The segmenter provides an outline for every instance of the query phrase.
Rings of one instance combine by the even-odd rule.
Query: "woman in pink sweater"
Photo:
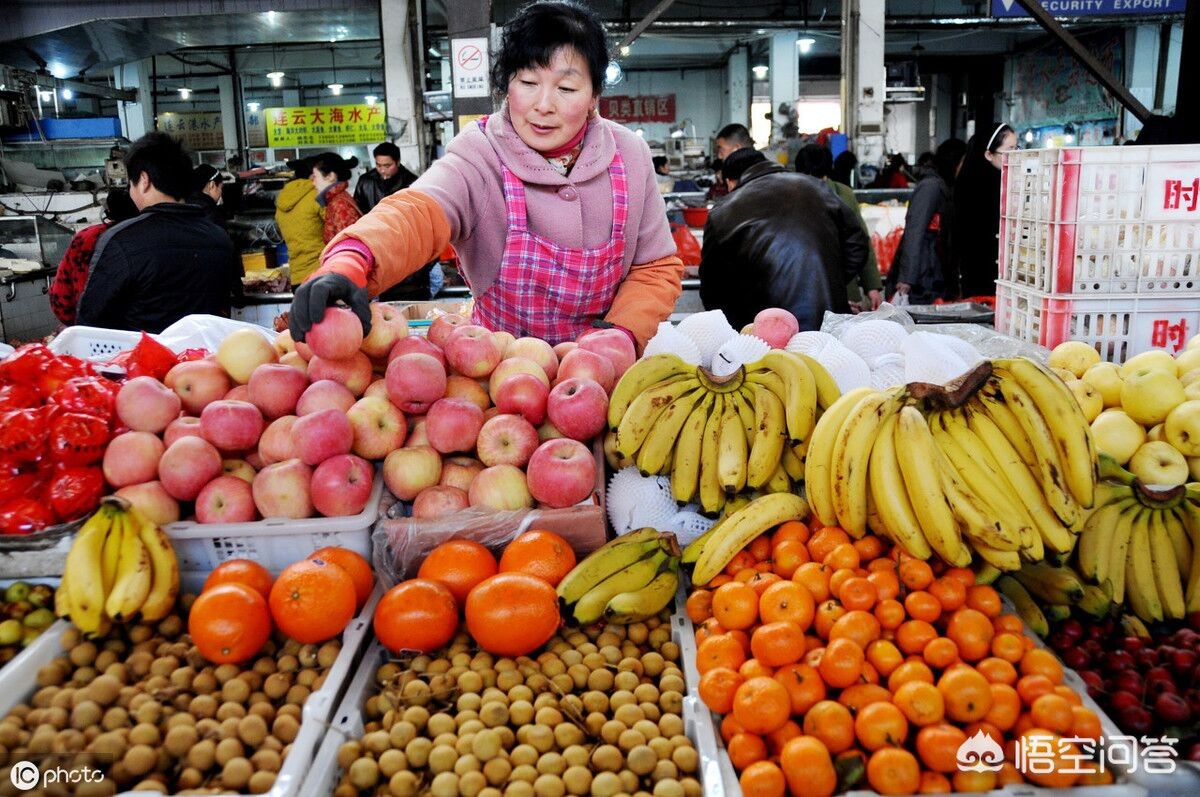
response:
[[[492,83],[505,99],[497,112],[465,127],[438,160],[409,188],[387,197],[368,214],[334,238],[324,252],[322,266],[296,292],[290,316],[292,334],[298,341],[331,303],[342,299],[369,326],[368,300],[413,273],[453,243],[475,301],[474,321],[494,330],[539,337],[554,343],[574,339],[592,327],[614,326],[627,332],[640,348],[670,313],[679,294],[683,265],[677,257],[646,144],[631,131],[597,116],[597,104],[608,59],[604,29],[595,14],[581,5],[566,1],[536,3],[525,8],[508,24],[492,68]]]

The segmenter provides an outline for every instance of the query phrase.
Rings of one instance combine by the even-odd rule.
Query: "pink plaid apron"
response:
[[[503,188],[509,229],[500,268],[495,283],[475,300],[473,321],[492,330],[505,330],[516,336],[538,337],[552,344],[574,340],[609,310],[623,275],[624,231],[628,214],[628,184],[622,158],[618,150],[610,167],[613,201],[612,233],[607,244],[593,249],[572,249],[560,246],[532,232],[528,227],[524,184],[502,162]]]

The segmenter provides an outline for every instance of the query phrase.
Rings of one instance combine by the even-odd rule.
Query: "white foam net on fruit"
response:
[[[610,478],[606,498],[609,519],[615,533],[619,534],[645,527],[663,529],[670,518],[677,513],[678,507],[672,496],[669,478],[657,476],[643,477],[633,465],[617,472]]]
[[[691,314],[683,319],[676,329],[695,343],[701,357],[700,364],[706,367],[710,366],[715,355],[726,342],[737,336],[737,332],[730,325],[723,312],[716,310]]]
[[[822,349],[818,355],[813,355],[818,362],[823,365],[837,384],[841,392],[845,393],[857,388],[871,385],[871,372],[864,359],[835,340]]]
[[[719,377],[728,376],[744,365],[757,361],[771,349],[768,343],[760,338],[752,335],[738,335],[724,343],[716,353],[709,368],[713,374]]]
[[[675,354],[689,364],[698,366],[702,362],[700,351],[695,342],[668,321],[664,321],[659,324],[656,334],[648,341],[644,349],[644,357],[660,354]]]

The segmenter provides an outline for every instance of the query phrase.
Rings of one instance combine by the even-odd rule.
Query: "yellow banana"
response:
[[[1177,510],[1179,519],[1190,536],[1191,542],[1192,557],[1189,570],[1189,576],[1185,590],[1185,600],[1188,613],[1200,611],[1200,513],[1190,501],[1186,500]]]
[[[790,493],[777,493],[758,498],[731,515],[704,547],[693,572],[692,581],[699,586],[705,585],[721,572],[734,556],[755,538],[773,527],[790,520],[804,520],[808,515],[808,507],[802,498]]]
[[[116,580],[119,562],[122,536],[118,527],[119,523],[115,521],[110,525],[104,541],[101,553],[101,572],[105,595],[109,594]]]
[[[807,458],[804,464],[805,492],[813,512],[822,524],[828,526],[837,525],[838,520],[833,501],[832,488],[833,449],[838,435],[847,417],[862,398],[877,392],[864,386],[843,395],[823,414],[813,430]]]
[[[976,568],[975,585],[992,585],[1001,574],[1001,570],[986,563],[983,563]]]
[[[930,546],[944,561],[953,566],[967,566],[971,560],[971,553],[962,540],[954,514],[946,500],[938,460],[939,455],[924,417],[915,407],[905,406],[900,410],[895,435],[895,446],[905,488],[924,535]]]
[[[781,466],[781,460],[786,444],[786,434],[784,412],[784,405],[773,391],[761,385],[754,385],[754,435],[747,466],[747,484],[753,489],[759,489],[772,480]]]
[[[748,454],[747,441],[743,424],[736,408],[736,393],[724,397],[724,411],[719,430],[719,444],[717,463],[717,475],[720,486],[727,496],[740,492],[746,486]]]
[[[683,503],[690,503],[697,492],[701,463],[701,454],[705,428],[716,397],[710,393],[705,393],[702,399],[692,410],[680,431],[673,454],[671,478],[672,494],[676,501]]]
[[[153,622],[163,619],[168,616],[174,607],[179,590],[179,570],[178,561],[173,547],[165,532],[158,526],[132,507],[129,512],[132,519],[136,521],[139,539],[147,551],[152,563],[152,580],[149,593],[141,605],[141,614],[144,621]]]
[[[781,404],[786,402],[786,386],[781,376],[772,370],[747,371],[746,381],[752,385],[762,386],[772,391],[776,396],[780,400]]]
[[[604,610],[604,619],[611,624],[626,625],[641,622],[655,616],[670,604],[675,598],[679,583],[677,571],[672,567],[661,572],[648,584],[638,590],[621,593],[610,599]]]
[[[616,452],[621,457],[633,456],[640,448],[655,425],[658,419],[675,400],[694,391],[700,390],[698,380],[689,377],[667,383],[661,383],[641,393],[634,399],[617,428]]]
[[[1130,497],[1126,499],[1106,504],[1090,515],[1079,537],[1077,547],[1077,559],[1080,572],[1083,576],[1098,583],[1102,583],[1107,576],[1115,525],[1120,514],[1136,501]]]
[[[1011,526],[1006,517],[995,509],[983,495],[996,495],[998,491],[989,484],[985,485],[983,493],[973,490],[957,469],[947,451],[958,446],[938,425],[938,418],[930,418],[931,434],[935,442],[936,461],[940,469],[944,492],[951,507],[960,521],[964,532],[973,540],[996,550],[1016,552],[1023,546],[1020,531]]]
[[[1150,554],[1157,591],[1161,601],[1163,614],[1166,619],[1177,620],[1181,619],[1186,615],[1185,598],[1174,547],[1168,533],[1164,517],[1166,510],[1151,510],[1149,514],[1149,522]]]
[[[807,365],[812,374],[816,386],[818,407],[824,410],[832,406],[842,394],[836,382],[825,368],[817,360],[806,354],[796,353],[797,357]]]
[[[694,390],[678,397],[660,414],[637,452],[636,463],[642,475],[647,476],[659,473],[666,466],[672,464],[672,454],[680,437],[680,433],[694,407],[705,398],[708,392],[701,390]]]
[[[88,634],[98,634],[102,623],[105,598],[102,567],[102,550],[106,536],[113,522],[114,508],[108,503],[102,503],[100,507],[81,528],[67,555],[63,577],[70,582],[71,619],[80,630]]]
[[[143,602],[149,595],[152,582],[152,563],[148,551],[140,539],[135,519],[126,512],[121,512],[116,522],[121,527],[121,549],[117,577],[105,603],[105,613],[113,620],[119,622],[126,621],[139,611]]]
[[[973,550],[984,562],[1000,571],[1009,572],[1019,571],[1022,566],[1020,555],[1016,550],[1003,551],[992,548],[977,540],[973,540],[972,545]]]
[[[1064,470],[1064,479],[1072,495],[1081,507],[1089,508],[1093,505],[1095,488],[1098,477],[1096,450],[1090,427],[1077,400],[1063,381],[1041,364],[1026,358],[1014,358],[994,361],[994,366],[999,366],[998,374],[1003,382],[1007,378],[1014,379],[1034,401],[1049,430]]]
[[[60,579],[59,585],[55,591],[54,600],[54,611],[56,616],[60,618],[70,618],[73,608],[71,600],[69,583],[67,575],[64,573]]]
[[[1037,462],[1033,448],[1024,430],[1010,408],[998,398],[997,394],[986,385],[967,404],[968,409],[977,411],[987,417],[1000,429],[1004,436],[1014,448],[1024,464],[1032,470],[1036,468]]]
[[[1179,576],[1182,582],[1187,583],[1191,574],[1191,566],[1193,554],[1191,541],[1180,519],[1177,508],[1166,512],[1163,518],[1167,534],[1173,546],[1178,567]]]
[[[604,617],[606,607],[611,599],[622,593],[640,590],[652,581],[659,572],[662,565],[667,559],[667,553],[660,549],[656,552],[623,568],[597,584],[579,598],[572,608],[571,615],[575,622],[581,625],[587,625],[598,621]]]
[[[1083,587],[1084,591],[1084,597],[1075,604],[1080,610],[1098,618],[1103,618],[1109,615],[1112,608],[1112,601],[1110,595],[1104,586],[1084,583]]]
[[[1111,582],[1113,602],[1119,605],[1125,603],[1127,572],[1127,562],[1132,542],[1134,525],[1141,510],[1141,506],[1134,501],[1122,511],[1112,529],[1112,540],[1109,547],[1109,556],[1103,572],[1098,572],[1097,581],[1102,584],[1106,581]]]
[[[629,407],[635,398],[650,388],[664,382],[695,375],[696,367],[687,363],[675,354],[657,354],[637,361],[624,373],[614,388],[610,399],[608,411],[608,428],[615,430],[619,425]]]
[[[791,444],[797,444],[807,439],[812,432],[815,421],[817,402],[817,387],[815,378],[805,362],[795,354],[781,349],[773,349],[762,357],[759,363],[780,375],[784,382],[786,393],[784,399],[786,424]]]
[[[1041,637],[1047,636],[1049,632],[1049,624],[1043,612],[1025,588],[1013,577],[1006,575],[1001,575],[995,582],[996,588],[1010,600],[1016,609],[1017,613],[1029,628]]]
[[[859,539],[866,534],[866,510],[867,474],[870,454],[884,420],[897,412],[900,405],[900,388],[894,388],[888,391],[868,394],[858,401],[846,417],[834,441],[830,474],[831,500],[839,524],[852,538]]]
[[[587,592],[601,582],[643,558],[649,553],[661,547],[659,543],[660,532],[651,528],[643,528],[617,537],[583,559],[556,586],[557,595],[567,604],[575,603]]]
[[[753,447],[755,436],[755,427],[753,386],[745,383],[742,388],[728,395],[727,400],[732,403],[742,425],[748,451]]]
[[[797,483],[805,480],[806,474],[806,469],[805,462],[796,451],[795,447],[785,444],[782,451],[781,460],[782,464],[790,479]]]
[[[725,495],[720,482],[719,462],[720,456],[720,430],[724,418],[726,397],[718,394],[713,405],[713,409],[707,420],[702,438],[698,485],[700,504],[703,512],[713,514],[720,511],[725,499]]]
[[[1126,595],[1129,607],[1144,621],[1161,621],[1164,616],[1162,602],[1158,592],[1150,548],[1149,520],[1152,511],[1142,509],[1133,525],[1132,537],[1126,562]]]
[[[793,487],[792,482],[782,464],[778,464],[774,473],[765,485],[762,485],[762,491],[766,493],[781,493],[792,492]]]
[[[1034,596],[1047,603],[1058,604],[1074,604],[1083,598],[1084,594],[1083,584],[1076,573],[1068,567],[1057,567],[1045,562],[1032,562],[1024,565],[1015,577]]]
[[[910,555],[923,560],[929,558],[932,553],[908,497],[896,455],[895,444],[895,430],[898,416],[894,414],[884,420],[870,454],[868,473],[868,488],[880,521],[893,541]]]

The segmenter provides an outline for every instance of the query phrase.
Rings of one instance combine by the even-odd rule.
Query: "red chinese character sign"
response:
[[[600,100],[600,115],[611,121],[622,123],[631,123],[635,122],[648,123],[654,122],[669,123],[676,121],[675,94],[666,95],[612,96],[602,96]]]
[[[1200,162],[1155,162],[1149,165],[1146,176],[1146,219],[1153,221],[1173,221],[1177,220],[1200,221]]]
[[[386,110],[383,102],[372,105],[352,105],[269,108],[262,111],[268,147],[284,147],[372,143],[387,139]]]

